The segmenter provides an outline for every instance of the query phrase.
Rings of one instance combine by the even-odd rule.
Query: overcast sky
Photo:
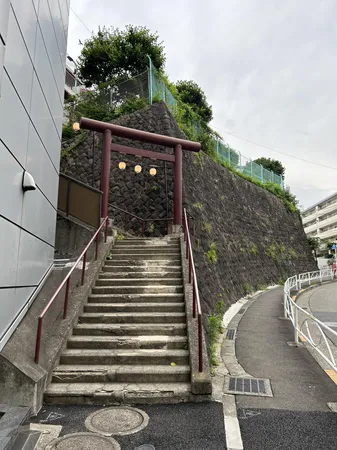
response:
[[[231,146],[247,157],[256,158],[262,156],[280,159],[286,168],[286,182],[297,196],[302,206],[306,207],[337,191],[337,0],[172,0],[168,1],[158,0],[71,0],[71,7],[90,30],[97,31],[99,24],[123,28],[126,24],[143,25],[158,32],[166,47],[166,71],[172,81],[181,79],[194,80],[203,88],[214,111],[213,126]],[[71,10],[69,27],[68,52],[75,59],[81,51],[78,41],[90,37],[89,32]],[[328,166],[325,168],[273,152],[232,136],[227,132],[287,154]]]

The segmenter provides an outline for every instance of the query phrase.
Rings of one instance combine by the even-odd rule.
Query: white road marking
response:
[[[223,394],[223,402],[224,420],[226,439],[227,448],[231,450],[243,450],[243,445],[239,423],[237,415],[235,396],[233,395]]]
[[[62,429],[62,426],[56,425],[43,425],[35,423],[31,423],[30,426],[30,430],[32,431],[36,431],[41,433],[41,435],[34,449],[35,450],[45,450],[48,444],[49,444],[54,440],[59,437],[60,434]]]

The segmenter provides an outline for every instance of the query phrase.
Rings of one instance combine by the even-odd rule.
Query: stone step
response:
[[[187,328],[186,323],[164,324],[150,324],[146,323],[138,324],[98,324],[85,323],[81,324],[77,324],[73,329],[73,335],[80,336],[146,336],[160,335],[171,336],[186,336]]]
[[[152,286],[150,285],[159,286],[182,286],[183,282],[182,277],[159,279],[161,278],[137,278],[139,277],[132,278],[114,278],[112,273],[109,278],[105,277],[97,279],[96,282],[96,286],[130,286],[134,287],[143,286]]]
[[[133,271],[131,267],[129,271],[121,271],[120,267],[108,266],[103,266],[103,272],[100,272],[99,277],[102,278],[108,278],[112,276],[115,278],[148,278],[146,277],[153,278],[161,278],[159,279],[168,278],[181,277],[181,267],[177,267],[177,270],[168,269],[160,270],[155,271],[154,269],[143,270],[140,268],[136,268],[138,269]]]
[[[187,350],[173,349],[169,350],[155,349],[122,349],[124,350],[116,349],[65,349],[60,356],[60,364],[86,364],[90,365],[103,364],[108,364],[116,365],[120,364],[131,365],[162,365],[174,363],[178,365],[189,365],[189,353]]]
[[[184,302],[174,303],[163,303],[165,302],[157,303],[109,303],[105,302],[101,303],[97,302],[98,303],[89,303],[84,306],[84,312],[110,313],[121,312],[161,312],[185,312],[185,306]]]
[[[143,251],[144,253],[151,252],[161,252],[165,253],[170,252],[175,252],[180,254],[181,250],[180,245],[164,245],[166,246],[158,245],[123,245],[115,244],[111,249],[111,253],[115,250],[128,252],[134,252],[138,253]]]
[[[170,260],[163,257],[161,260],[149,260],[145,261],[140,259],[141,260],[131,260],[126,254],[126,259],[122,260],[105,260],[105,266],[111,266],[116,267],[120,266],[127,267],[131,267],[135,268],[139,266],[143,270],[154,267],[158,270],[160,269],[169,267],[170,269],[173,267],[178,267],[181,271],[181,260],[177,261],[175,264]]]
[[[115,242],[119,245],[163,245],[161,246],[168,245],[179,245],[181,239],[177,238],[170,238],[172,239],[165,238],[161,239],[141,238],[131,238],[129,239],[120,239]]]
[[[124,365],[93,365],[89,366],[85,365],[60,365],[55,368],[52,379],[52,383],[109,383],[113,382],[130,383],[157,383],[186,382],[190,382],[190,368],[188,365],[176,366],[165,365],[145,366],[138,365],[132,366]]]
[[[186,350],[187,346],[187,336],[168,336],[163,335],[164,336],[88,336],[71,336],[67,342],[67,348],[72,349],[181,349]]]
[[[103,405],[113,405],[122,402],[129,404],[135,404],[176,403],[184,401],[188,401],[192,398],[190,383],[137,383],[135,384],[123,383],[51,383],[45,393],[44,399],[46,403],[59,404],[77,404],[85,405],[90,404]]]
[[[113,253],[110,261],[123,260],[123,261],[127,260],[132,261],[139,260],[143,261],[156,260],[160,261],[164,259],[168,261],[173,261],[181,264],[181,258],[180,254],[174,253],[172,252],[163,254],[159,252],[160,253],[153,253],[153,254],[145,252],[141,253],[129,253],[123,252],[125,253]]]
[[[171,293],[172,294],[183,293],[183,286],[160,286],[156,285],[146,286],[121,286],[115,285],[117,286],[95,286],[91,289],[93,294],[159,294],[157,295],[163,294],[167,294]]]
[[[139,313],[131,312],[127,313],[123,312],[124,313],[83,313],[79,318],[79,323],[117,323],[122,324],[129,323],[127,324],[136,323],[168,323],[172,324],[177,323],[183,323],[186,321],[186,317],[185,313],[172,313],[168,312],[166,313],[162,312],[156,313]]]
[[[88,300],[89,303],[127,303],[151,303],[149,302],[158,303],[173,303],[184,302],[184,293],[161,293],[159,294],[131,294],[133,295],[125,294],[93,294],[89,295]]]

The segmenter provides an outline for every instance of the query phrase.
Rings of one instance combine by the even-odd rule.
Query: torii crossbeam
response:
[[[182,150],[198,152],[201,148],[200,143],[168,136],[152,133],[104,122],[86,118],[81,118],[80,123],[80,128],[95,131],[103,134],[103,146],[101,176],[101,189],[103,193],[102,200],[101,216],[104,218],[108,216],[108,203],[111,159],[110,157],[111,151],[126,154],[130,154],[147,158],[162,160],[167,161],[174,164],[174,225],[182,226]],[[115,136],[149,143],[174,148],[174,155],[157,152],[112,143],[112,136]]]

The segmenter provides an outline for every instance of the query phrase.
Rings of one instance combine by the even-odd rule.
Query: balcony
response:
[[[316,230],[317,230],[318,226],[318,225],[315,221],[315,223],[307,227],[304,227],[304,230],[306,234],[310,233]]]
[[[318,228],[321,229],[325,227],[330,225],[334,225],[335,224],[337,228],[337,215],[332,216],[334,217],[330,217],[321,221],[318,222]]]
[[[337,227],[323,232],[321,232],[319,234],[319,238],[322,239],[331,239],[333,240],[337,238]]]

